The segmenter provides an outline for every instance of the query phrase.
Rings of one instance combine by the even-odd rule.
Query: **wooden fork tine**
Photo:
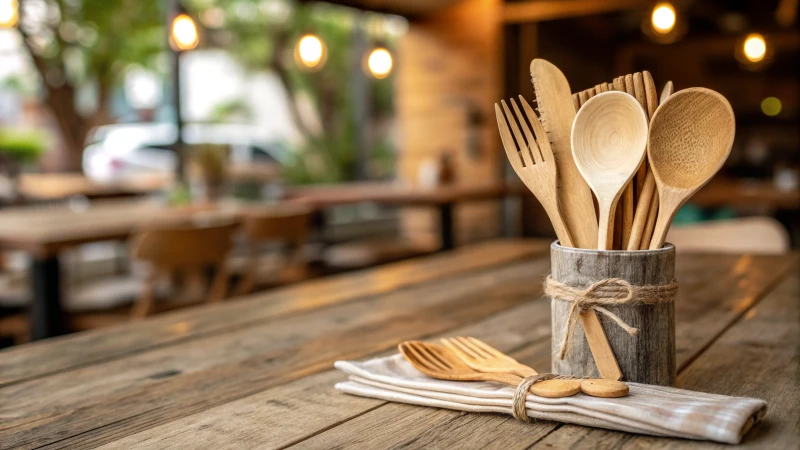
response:
[[[481,359],[493,358],[493,355],[491,353],[487,352],[480,347],[476,345],[470,340],[464,337],[458,337],[458,340],[466,347],[472,350],[474,353],[478,354]]]
[[[546,132],[531,106],[521,94],[519,98],[523,108],[533,129],[533,132],[540,151],[543,161],[555,161],[549,139]]]
[[[533,165],[530,152],[526,150],[528,147],[522,135],[514,117],[504,99],[500,101],[505,112],[507,120],[513,132],[518,148],[526,167],[529,167]]]
[[[421,350],[428,354],[432,360],[437,363],[446,370],[452,370],[452,365],[448,362],[446,358],[442,356],[439,349],[434,347],[426,346],[421,346]]]
[[[442,342],[451,350],[463,361],[475,361],[474,357],[464,352],[459,344],[453,339],[449,338],[446,339],[442,339]]]
[[[512,98],[510,100],[518,121],[526,137],[529,144],[527,150],[531,153],[535,163],[542,163],[542,157],[533,135],[524,117],[520,111],[515,100]]]
[[[510,163],[515,170],[522,168],[524,164],[520,153],[517,149],[504,115],[498,104],[495,104],[496,116],[499,131],[505,152]]]
[[[472,349],[464,345],[460,340],[460,338],[451,338],[450,342],[452,343],[454,348],[458,348],[461,352],[465,354],[471,359],[479,359],[484,358],[477,353]]]
[[[580,94],[576,93],[572,95],[573,104],[577,113],[580,107],[580,102],[579,95]]]
[[[490,356],[478,348],[472,345],[470,341],[463,337],[458,336],[456,339],[462,349],[466,352],[473,354],[475,358],[481,359],[485,359]]]
[[[422,349],[412,343],[408,345],[407,344],[406,348],[413,356],[419,365],[429,370],[434,372],[444,370],[448,370],[444,367],[430,359],[427,355],[423,354]]]
[[[472,337],[466,338],[475,345],[479,347],[490,354],[497,357],[506,357],[508,356],[501,352],[482,341],[476,338]]]

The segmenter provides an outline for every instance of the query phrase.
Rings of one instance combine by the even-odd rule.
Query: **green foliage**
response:
[[[253,118],[253,112],[248,104],[243,99],[237,99],[233,100],[225,101],[214,106],[209,114],[211,122],[219,123],[242,122],[246,122]]]
[[[26,164],[36,162],[44,151],[46,145],[44,136],[41,132],[35,131],[16,131],[8,129],[0,129],[0,155],[5,156],[20,164]]]
[[[166,48],[165,14],[162,0],[41,0],[53,11],[58,13],[60,20],[38,23],[26,29],[32,52],[50,66],[52,81],[64,76],[67,81],[78,84],[88,81],[96,81],[103,87],[107,88],[120,79],[127,67],[132,64],[153,68],[158,67],[157,58]],[[63,69],[66,73],[58,74]]]

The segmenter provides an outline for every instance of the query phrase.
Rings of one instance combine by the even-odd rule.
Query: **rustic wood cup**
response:
[[[667,386],[675,385],[676,372],[674,303],[608,305],[604,307],[629,325],[639,330],[637,335],[632,336],[612,320],[603,314],[598,314],[625,381]],[[670,243],[657,250],[627,251],[592,250],[562,247],[557,240],[551,246],[552,280],[577,288],[585,288],[600,280],[611,278],[623,279],[634,285],[668,285],[674,280],[675,247]],[[568,323],[571,303],[553,298],[551,304],[553,339],[553,353],[552,372],[563,375],[598,377],[598,372],[582,328],[578,326],[575,330],[570,350],[561,361],[557,355]]]

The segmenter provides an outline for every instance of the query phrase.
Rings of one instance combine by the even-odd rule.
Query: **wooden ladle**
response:
[[[659,249],[663,246],[672,219],[679,208],[717,173],[728,157],[733,143],[735,132],[735,120],[733,111],[728,101],[720,93],[704,88],[690,88],[673,93],[657,110],[651,121],[648,144],[648,157],[655,178],[660,204],[658,216],[650,245],[650,250]]]
[[[624,188],[634,175],[644,159],[647,142],[648,125],[646,113],[635,97],[623,92],[612,91],[596,95],[587,101],[578,112],[572,127],[571,140],[573,157],[580,172],[597,197],[599,210],[598,250],[611,250],[613,217],[617,203]]]

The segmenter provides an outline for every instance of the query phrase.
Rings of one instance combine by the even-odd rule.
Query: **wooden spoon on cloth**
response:
[[[520,363],[510,356],[503,353],[486,343],[474,337],[460,337],[444,338],[440,340],[444,345],[454,351],[460,360],[475,370],[488,373],[499,372],[510,373],[525,377],[538,374],[533,368]],[[600,379],[582,379],[581,384],[581,391],[586,394],[598,397],[621,397],[627,395],[629,391],[628,385],[620,381]]]
[[[613,91],[599,94],[590,99],[580,109],[573,124],[571,138],[573,156],[578,169],[598,199],[599,215],[598,250],[611,250],[613,216],[622,191],[637,171],[644,159],[647,142],[648,127],[646,114],[637,99],[626,93]]]
[[[660,203],[658,216],[650,245],[651,250],[660,249],[663,245],[671,222],[678,209],[716,174],[729,156],[735,133],[735,120],[733,110],[725,97],[715,91],[704,88],[690,88],[672,94],[655,113],[650,127],[648,143],[648,156],[655,179]]]
[[[508,373],[484,373],[473,369],[459,359],[453,351],[444,346],[417,341],[405,341],[398,345],[399,350],[406,360],[422,373],[430,377],[443,380],[460,381],[491,381],[517,387],[524,378]],[[576,394],[581,391],[581,381],[572,379],[552,379],[537,383],[530,387],[530,392],[541,397],[554,398],[568,397]]]

